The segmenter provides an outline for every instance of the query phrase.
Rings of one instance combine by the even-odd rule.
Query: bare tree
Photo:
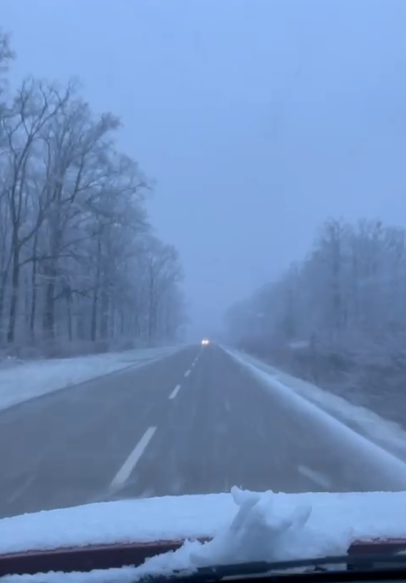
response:
[[[9,345],[32,343],[47,345],[50,353],[57,353],[59,340],[107,345],[111,339],[129,338],[133,342],[149,344],[174,341],[185,319],[183,296],[179,285],[181,270],[176,250],[152,236],[145,203],[150,187],[135,161],[116,150],[116,138],[121,122],[109,112],[95,117],[86,101],[81,98],[78,84],[72,81],[65,87],[33,79],[25,79],[12,98],[5,92],[0,107],[0,342],[6,337]],[[0,64],[6,65],[12,56],[7,39],[0,31]],[[8,314],[7,327],[3,323]]]
[[[295,345],[312,347],[311,352],[325,355],[326,368],[332,367],[331,359],[352,361],[349,353],[380,354],[382,359],[398,358],[404,352],[403,345],[406,338],[406,233],[404,229],[384,226],[380,220],[362,220],[355,224],[330,219],[321,227],[313,247],[302,263],[291,267],[276,281],[267,285],[241,304],[233,307],[228,314],[226,323],[231,339],[235,342],[249,347],[265,356]]]
[[[37,145],[44,127],[57,113],[69,96],[69,91],[61,98],[53,86],[45,86],[40,82],[33,80],[26,80],[19,89],[8,112],[1,121],[1,126],[7,145],[8,150],[6,155],[8,171],[6,175],[5,196],[10,218],[11,230],[11,280],[12,284],[7,338],[9,343],[14,341],[17,307],[20,279],[20,257],[22,248],[33,236],[40,226],[45,216],[44,200],[40,198],[33,203],[30,181],[30,174],[37,149]],[[33,225],[29,221],[29,211],[34,211],[36,215]]]
[[[148,341],[151,346],[155,342],[158,332],[158,317],[165,297],[182,278],[182,272],[177,251],[173,246],[163,244],[158,240],[154,238],[149,238],[145,256],[145,261],[147,272],[147,303],[148,325]]]

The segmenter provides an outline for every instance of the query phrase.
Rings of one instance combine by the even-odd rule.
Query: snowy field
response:
[[[166,573],[175,568],[191,569],[212,564],[223,564],[237,561],[284,560],[345,554],[350,544],[357,540],[373,538],[406,538],[406,523],[399,519],[399,509],[406,505],[406,493],[351,493],[345,494],[315,493],[293,494],[254,493],[233,488],[230,494],[218,494],[155,498],[95,504],[69,509],[51,511],[0,520],[0,554],[29,550],[35,550],[96,544],[123,543],[181,539],[197,537],[213,537],[211,542],[204,544],[189,540],[177,551],[149,559],[140,567],[111,570],[116,581],[125,581],[149,573]],[[96,572],[80,575],[80,582],[95,580]],[[2,581],[21,580],[25,577],[6,577]],[[77,580],[78,575],[70,574],[64,580]],[[48,578],[43,575],[38,580],[45,581],[53,579],[51,573]],[[37,581],[36,577],[29,577],[29,581]]]
[[[230,355],[242,364],[247,366],[262,379],[263,383],[273,389],[283,390],[296,395],[315,406],[368,440],[406,462],[406,433],[400,425],[395,422],[385,419],[369,409],[350,403],[341,397],[328,392],[315,385],[284,372],[244,353],[229,348],[225,348]]]
[[[130,367],[144,364],[174,353],[179,348],[169,347],[162,348],[134,350],[117,353],[110,353],[65,359],[45,360],[20,363],[10,366],[0,368],[0,411],[23,401],[74,385]]]

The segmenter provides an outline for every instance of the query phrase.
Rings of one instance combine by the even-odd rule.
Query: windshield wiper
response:
[[[188,583],[200,583],[212,581],[220,581],[226,578],[271,574],[273,580],[277,580],[279,575],[285,579],[289,575],[300,577],[311,575],[313,581],[315,574],[326,575],[326,581],[333,581],[332,575],[335,571],[340,574],[338,580],[360,580],[356,573],[367,573],[370,581],[374,573],[378,575],[377,579],[382,579],[382,573],[397,572],[404,574],[406,566],[406,554],[369,554],[353,556],[349,555],[326,557],[318,559],[307,559],[272,562],[249,562],[198,568],[194,572],[177,571],[168,576],[145,576],[141,580],[150,583],[167,583],[171,581],[180,581]]]

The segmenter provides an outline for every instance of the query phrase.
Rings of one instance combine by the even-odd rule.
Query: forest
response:
[[[380,220],[363,220],[348,222],[343,219],[329,219],[321,226],[312,247],[302,261],[293,263],[280,278],[267,283],[252,295],[229,309],[225,318],[229,341],[250,353],[307,380],[328,388],[358,404],[365,404],[394,419],[404,418],[405,411],[402,402],[404,376],[406,372],[406,232],[404,228],[384,225]]]
[[[15,57],[7,34],[0,32],[0,347],[8,353],[18,354],[22,351],[54,356],[107,350],[112,347],[155,346],[177,341],[181,336],[186,314],[182,287],[182,267],[177,248],[160,240],[149,221],[147,203],[152,190],[152,180],[146,176],[132,157],[120,151],[118,145],[121,123],[118,117],[109,112],[97,116],[81,94],[80,83],[72,81],[65,85],[28,76],[13,88],[9,75]]]

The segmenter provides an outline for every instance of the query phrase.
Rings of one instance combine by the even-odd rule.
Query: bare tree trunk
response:
[[[31,305],[29,326],[29,330],[30,336],[33,342],[35,339],[35,323],[36,319],[37,297],[37,262],[34,258],[32,269],[31,285],[32,285]]]
[[[15,331],[17,310],[19,289],[20,271],[19,250],[18,243],[14,238],[13,243],[13,248],[12,255],[13,253],[12,266],[12,277],[11,286],[12,284],[9,317],[9,324],[7,336],[7,342],[10,344],[14,342],[15,338]]]
[[[92,341],[96,340],[97,327],[98,301],[99,297],[100,281],[100,273],[101,251],[101,243],[99,238],[97,244],[97,265],[96,270],[94,291],[92,305],[91,325],[91,329],[90,336]]]
[[[124,335],[125,328],[125,324],[124,311],[122,308],[120,311],[120,331],[121,335]]]
[[[138,306],[137,306],[134,311],[133,316],[133,330],[134,334],[138,339],[141,335],[141,331],[140,320],[139,315]]]
[[[51,339],[55,338],[55,286],[57,270],[54,261],[52,264],[46,268],[46,275],[47,279],[45,297],[45,305],[43,317],[43,328],[46,338]]]
[[[115,304],[113,303],[111,307],[109,321],[109,337],[112,339],[116,338],[115,337],[116,308]]]
[[[6,293],[7,286],[9,275],[10,268],[11,264],[11,253],[8,254],[8,258],[6,259],[5,245],[3,245],[1,261],[1,268],[0,291],[0,342],[3,338],[4,324],[4,312]]]
[[[100,319],[101,317],[100,326],[100,336],[103,340],[108,338],[108,333],[109,311],[109,298],[106,292],[103,290],[101,298],[101,310]]]
[[[30,293],[29,278],[28,274],[25,269],[23,273],[24,275],[24,286],[23,290],[24,298],[24,319],[26,331],[30,330],[29,329],[30,313]]]
[[[97,286],[94,291],[92,305],[91,325],[90,338],[93,343],[96,339],[97,327],[97,313],[98,295],[98,291]]]
[[[35,322],[36,318],[37,298],[37,271],[38,265],[37,258],[38,232],[37,230],[34,237],[33,246],[33,259],[32,263],[31,284],[31,303],[29,325],[29,333],[32,341],[36,340],[35,339]]]
[[[85,327],[85,322],[83,306],[81,305],[79,308],[79,318],[77,315],[75,319],[76,321],[76,329],[77,337],[81,340],[85,340],[87,336],[86,334]]]
[[[8,277],[8,269],[3,271],[1,276],[0,291],[0,339],[3,339],[3,331],[4,315],[5,299]]]
[[[73,339],[72,316],[72,305],[71,297],[67,295],[66,301],[67,321],[68,338],[71,343]]]

